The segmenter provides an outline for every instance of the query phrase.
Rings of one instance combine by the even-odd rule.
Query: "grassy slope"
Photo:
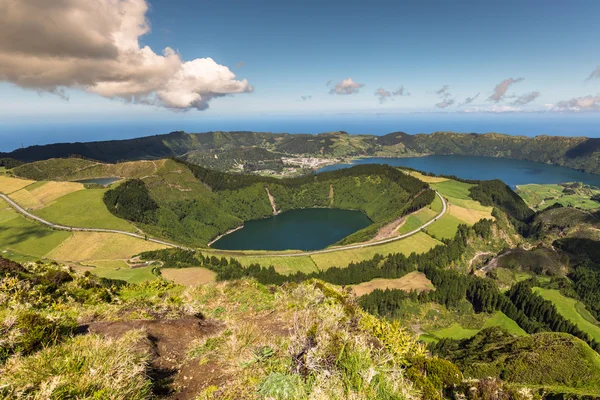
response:
[[[523,336],[528,334],[514,321],[500,311],[499,311],[486,318],[482,327],[477,329],[467,328],[462,327],[459,323],[454,323],[448,327],[428,332],[428,335],[423,338],[427,341],[448,338],[458,340],[460,340],[472,337],[483,329],[494,326],[502,327],[514,335]]]
[[[25,218],[12,209],[5,201],[0,200],[0,250],[12,250],[22,254],[37,257],[43,257],[71,236],[71,233],[63,231],[55,231]]]
[[[125,259],[144,251],[160,249],[166,246],[119,234],[92,232],[74,232],[70,238],[54,249],[47,256],[50,258],[63,261],[79,262],[93,260],[114,260]]]
[[[558,203],[564,206],[570,206],[585,209],[596,209],[600,207],[600,203],[589,199],[593,195],[600,194],[600,190],[596,190],[588,188],[581,187],[574,189],[577,193],[573,194],[567,194],[563,193],[564,187],[557,184],[530,184],[517,187],[517,192],[525,201],[527,205],[537,210],[542,210]]]
[[[92,268],[84,267],[83,268],[98,276],[107,278],[124,280],[130,283],[138,283],[157,279],[157,276],[152,273],[152,268],[150,267],[130,268],[129,265],[123,260],[120,259],[116,260],[95,260],[83,263],[89,266]]]
[[[311,257],[319,269],[326,269],[333,266],[344,267],[353,262],[370,259],[377,254],[386,255],[392,253],[401,253],[408,255],[413,252],[420,253],[425,252],[441,243],[424,233],[420,232],[407,238],[380,245],[346,250],[338,252],[334,252],[311,255]]]
[[[427,232],[434,237],[439,240],[444,239],[449,239],[454,237],[458,229],[458,226],[465,223],[465,222],[449,214],[446,214],[440,218],[426,228]]]
[[[130,223],[113,215],[107,210],[102,198],[107,189],[87,189],[70,193],[57,199],[48,206],[39,209],[34,211],[35,215],[54,223],[77,227],[92,228],[115,229],[130,232],[135,232],[136,228]]]
[[[563,296],[558,290],[545,289],[537,287],[533,290],[547,300],[551,301],[556,307],[559,313],[564,317],[575,324],[583,331],[589,334],[593,338],[598,341],[600,341],[600,325],[597,321],[594,323],[591,315],[588,313],[582,314],[579,310],[586,308],[578,305],[578,300]]]

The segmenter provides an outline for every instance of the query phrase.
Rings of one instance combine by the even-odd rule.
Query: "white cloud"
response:
[[[469,97],[466,98],[463,103],[461,103],[456,107],[460,107],[464,105],[472,103],[475,100],[479,97],[480,93],[477,93],[475,96]]]
[[[380,103],[384,103],[387,99],[387,98],[392,96],[392,94],[388,91],[387,91],[382,88],[378,88],[375,93],[375,96],[378,96],[379,98]]]
[[[140,47],[139,38],[150,31],[145,15],[149,7],[145,0],[0,0],[0,80],[10,82],[25,88],[62,94],[66,88],[77,88],[106,97],[176,109],[207,109],[211,99],[237,93],[251,92],[253,89],[246,80],[236,80],[236,76],[226,66],[220,65],[210,58],[201,58],[186,62],[171,48],[165,48],[161,54],[157,54],[148,46]]]
[[[596,78],[600,78],[600,65],[597,69],[592,72],[586,80],[588,81]]]
[[[523,78],[519,78],[515,79],[511,78],[508,78],[497,84],[494,89],[494,93],[489,97],[488,97],[487,101],[491,101],[497,103],[501,101],[504,97],[509,87],[515,83],[519,82],[523,80]]]
[[[441,108],[445,108],[450,106],[454,104],[455,103],[455,99],[445,98],[440,102],[435,104],[436,107]]]
[[[347,95],[358,93],[360,88],[364,86],[364,84],[354,82],[352,78],[349,78],[335,84],[330,90],[330,94]]]
[[[540,96],[540,92],[535,91],[530,93],[518,96],[512,103],[514,105],[524,105],[529,103],[535,100]]]
[[[571,111],[575,112],[584,111],[600,111],[600,95],[592,96],[591,94],[587,96],[574,98],[566,101],[562,101],[557,103],[551,111]]]
[[[405,90],[404,86],[402,86],[397,89],[397,90],[392,92],[392,95],[395,96],[410,96],[411,94],[411,93]]]

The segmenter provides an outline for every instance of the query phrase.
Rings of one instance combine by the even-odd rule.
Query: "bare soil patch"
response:
[[[194,399],[202,389],[215,384],[227,378],[224,372],[209,364],[200,366],[197,361],[187,360],[186,353],[193,340],[213,335],[224,329],[224,325],[210,320],[189,317],[175,320],[156,320],[106,321],[92,322],[83,328],[89,333],[98,334],[117,339],[128,331],[135,329],[141,329],[145,331],[148,340],[144,343],[140,343],[140,351],[147,351],[151,356],[149,375],[155,383],[155,393],[160,396],[166,396],[170,399],[185,400]]]

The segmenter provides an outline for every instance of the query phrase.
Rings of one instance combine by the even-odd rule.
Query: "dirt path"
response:
[[[469,268],[471,268],[474,261],[478,258],[483,255],[487,255],[494,254],[491,252],[478,252],[470,259],[469,264]]]
[[[268,188],[269,187],[265,187],[266,192],[268,196],[269,200],[270,203],[273,211],[273,215],[278,215],[279,213],[276,206],[275,199],[271,194]]]
[[[145,332],[147,340],[143,341],[139,344],[140,351],[145,351],[149,353],[151,359],[148,374],[155,383],[153,390],[158,397],[181,400],[194,399],[203,388],[217,384],[227,378],[225,371],[217,371],[211,363],[200,366],[186,355],[193,341],[203,337],[215,335],[223,329],[225,325],[212,321],[188,317],[183,319],[163,320],[103,321],[93,322],[79,328],[85,333],[97,334],[112,338],[118,338],[127,332],[134,329],[141,329]]]

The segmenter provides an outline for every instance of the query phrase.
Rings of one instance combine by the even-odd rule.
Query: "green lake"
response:
[[[365,214],[359,211],[321,208],[310,208],[290,211],[265,219],[246,222],[243,228],[226,235],[211,245],[213,248],[225,250],[287,250],[291,249],[308,251],[322,249],[365,227],[369,226],[372,222]]]

